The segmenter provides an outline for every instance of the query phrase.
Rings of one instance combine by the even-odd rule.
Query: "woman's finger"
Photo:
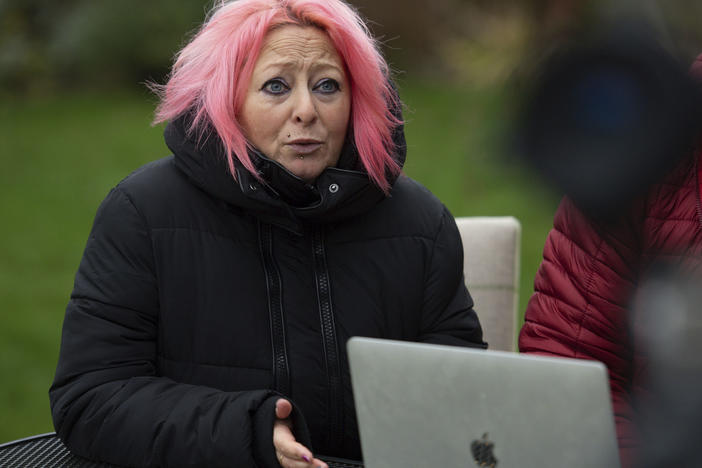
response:
[[[323,461],[319,459],[315,458],[314,458],[309,466],[316,468],[328,468],[328,465]]]
[[[277,435],[274,430],[274,444],[279,461],[281,465],[286,468],[316,468],[320,466],[326,467],[326,464],[320,460],[315,459],[311,451],[303,445],[295,441],[288,427],[282,425],[278,427]]]
[[[282,441],[278,443],[274,443],[277,453],[292,461],[300,461],[306,463],[312,463],[314,457],[310,450],[298,442]]]
[[[276,401],[275,410],[277,419],[274,424],[273,438],[273,442],[276,449],[276,455],[281,466],[285,468],[327,468],[326,463],[321,460],[315,458],[310,450],[303,445],[297,442],[292,431],[292,425],[288,417],[292,410],[292,405],[288,400],[281,398]]]
[[[297,458],[293,457],[288,457],[280,453],[276,453],[280,464],[284,468],[328,468],[328,465],[323,461],[316,458],[306,457],[301,457]]]
[[[297,442],[287,421],[279,420],[274,423],[273,438],[273,443],[277,453],[282,455],[291,460],[301,460],[307,463],[311,463],[313,456],[310,450],[303,445]]]
[[[275,406],[275,411],[276,417],[280,419],[284,419],[288,417],[292,411],[292,405],[287,399],[281,398],[276,401]]]

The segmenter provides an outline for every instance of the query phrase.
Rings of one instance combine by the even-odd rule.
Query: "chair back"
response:
[[[520,257],[521,225],[515,217],[457,217],[456,222],[462,239],[464,254],[464,277],[466,285],[475,303],[475,309],[483,328],[484,340],[488,342],[489,349],[507,351],[516,351],[516,341],[519,273]]]

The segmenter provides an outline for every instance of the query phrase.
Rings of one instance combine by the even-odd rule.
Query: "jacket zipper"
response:
[[[290,396],[290,377],[286,344],[284,312],[282,302],[282,285],[280,272],[274,260],[273,247],[272,229],[270,224],[265,224],[258,221],[259,244],[266,280],[269,316],[271,331],[271,338],[273,361],[273,388],[284,395]]]
[[[327,268],[323,233],[321,225],[313,229],[313,252],[316,286],[322,335],[322,344],[325,355],[326,370],[328,386],[327,412],[329,419],[329,441],[331,447],[340,447],[343,441],[343,394],[340,359],[334,316],[331,299],[329,272]]]

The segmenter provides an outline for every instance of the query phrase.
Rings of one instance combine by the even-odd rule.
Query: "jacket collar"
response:
[[[259,152],[251,151],[250,156],[260,176],[260,180],[247,170],[235,159],[236,181],[230,174],[223,147],[219,139],[213,135],[200,139],[186,130],[187,120],[182,117],[169,123],[164,131],[165,141],[174,154],[176,165],[197,186],[212,196],[230,205],[251,213],[263,221],[272,223],[296,233],[302,233],[304,222],[319,223],[335,222],[364,213],[385,198],[385,194],[371,182],[366,172],[361,167],[354,145],[347,142],[344,147],[337,167],[330,167],[323,171],[312,185],[294,175],[277,162],[269,159]],[[402,167],[406,154],[406,146],[402,127],[398,127],[392,137],[397,149],[396,160]]]

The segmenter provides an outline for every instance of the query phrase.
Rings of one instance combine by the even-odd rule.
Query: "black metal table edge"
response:
[[[0,444],[0,452],[7,450],[12,450],[12,448],[39,442],[43,440],[48,439],[50,443],[58,444],[62,450],[65,450],[66,454],[78,463],[82,462],[91,466],[116,466],[107,464],[103,462],[94,462],[83,458],[71,453],[59,438],[55,432],[48,432],[10,441]],[[358,461],[328,456],[320,456],[321,459],[328,463],[330,468],[363,468],[363,463]]]
[[[56,432],[49,432],[47,433],[39,434],[19,439],[14,440],[0,444],[0,449],[10,447],[14,445],[17,445],[36,440],[47,438],[57,437]]]

